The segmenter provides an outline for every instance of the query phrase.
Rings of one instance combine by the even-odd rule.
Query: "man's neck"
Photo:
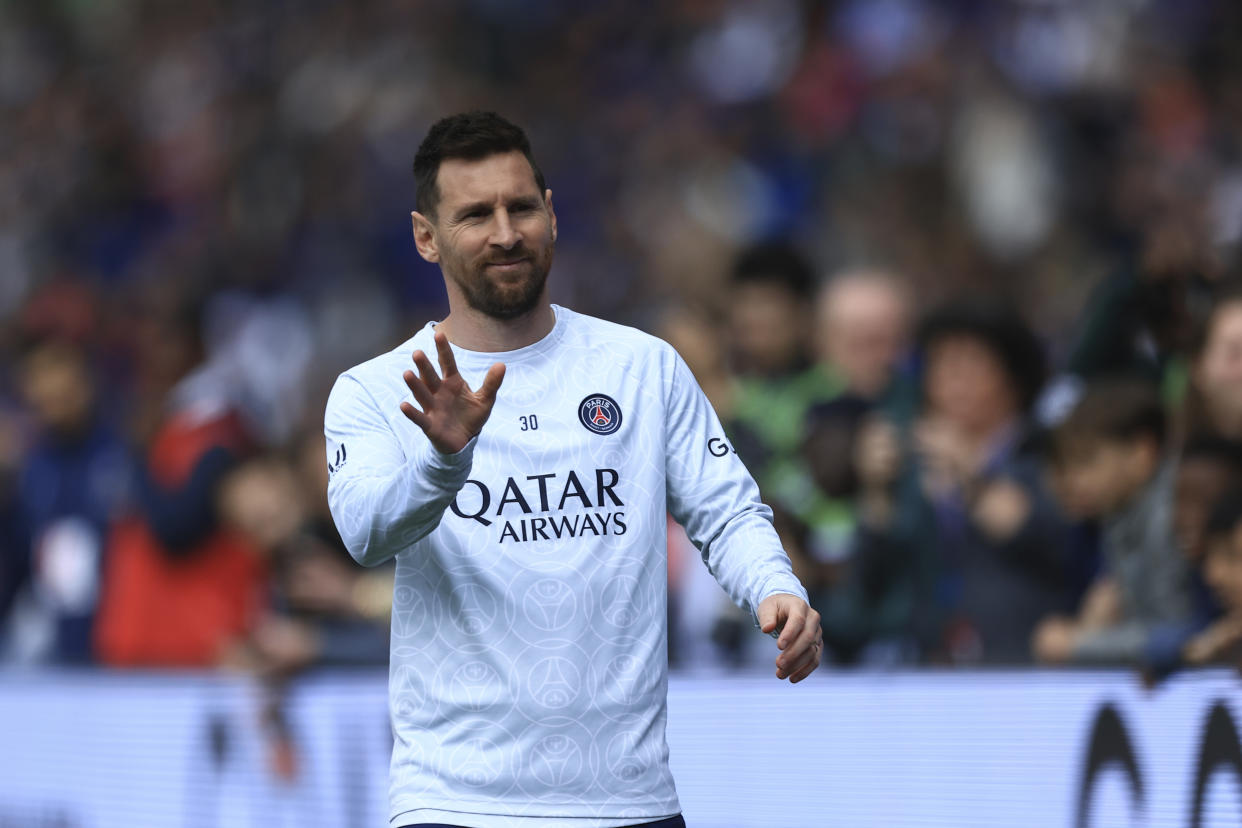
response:
[[[486,352],[500,352],[516,350],[534,344],[552,331],[557,318],[549,303],[544,302],[528,313],[513,319],[503,320],[494,318],[468,307],[451,309],[450,314],[436,326],[436,330],[443,332],[452,344],[467,350]]]

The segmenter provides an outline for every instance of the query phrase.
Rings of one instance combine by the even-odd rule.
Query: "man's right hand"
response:
[[[473,391],[459,374],[451,348],[445,335],[437,331],[434,335],[442,376],[437,374],[425,353],[419,349],[413,353],[413,360],[419,374],[407,369],[402,376],[422,411],[407,402],[401,402],[402,413],[422,429],[435,449],[444,454],[455,454],[480,432],[491,412],[505,372],[505,365],[497,362],[490,367],[479,390]]]

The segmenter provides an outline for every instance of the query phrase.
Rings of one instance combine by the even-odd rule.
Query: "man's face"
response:
[[[1123,507],[1128,499],[1142,486],[1150,469],[1145,457],[1147,452],[1137,441],[1103,440],[1085,440],[1068,452],[1057,470],[1057,481],[1063,506],[1067,513],[1077,518],[1096,518],[1113,514]]]
[[[74,433],[86,427],[93,403],[94,392],[86,362],[81,352],[68,346],[49,344],[35,349],[24,361],[20,375],[22,394],[38,421],[44,427],[60,433]]]
[[[817,308],[818,320],[817,350],[819,359],[842,373],[852,391],[866,398],[875,398],[884,391],[901,356],[908,334],[908,313],[904,299],[895,287],[881,280],[864,277],[846,277],[842,284],[830,286],[821,297]]]
[[[542,302],[554,252],[557,222],[551,203],[551,191],[539,193],[530,164],[521,152],[513,151],[475,160],[448,159],[440,165],[437,180],[440,198],[434,218],[414,213],[415,237],[423,258],[439,263],[452,291],[456,289],[470,308],[493,318],[507,320],[527,314]]]
[[[781,374],[797,366],[800,360],[803,347],[807,320],[804,304],[793,291],[779,284],[762,282],[743,283],[735,287],[730,304],[731,333],[741,369],[759,374]]]
[[[1001,359],[988,344],[969,334],[946,334],[934,340],[928,348],[925,384],[927,399],[932,412],[971,432],[977,432],[997,425],[1019,414],[1015,390]]]

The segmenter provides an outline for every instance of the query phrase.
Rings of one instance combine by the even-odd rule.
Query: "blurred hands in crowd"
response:
[[[1079,626],[1074,619],[1058,615],[1047,618],[1038,625],[1032,638],[1032,651],[1037,661],[1047,664],[1060,664],[1069,661],[1080,632]]]
[[[1202,666],[1220,662],[1224,656],[1237,650],[1242,641],[1242,617],[1235,615],[1229,615],[1215,622],[1188,642],[1183,649],[1183,656],[1187,663],[1194,666]],[[1242,660],[1236,665],[1242,669]]]
[[[855,460],[861,485],[866,490],[883,490],[895,483],[901,471],[902,455],[899,430],[895,425],[882,417],[875,417],[862,426],[855,449]]]
[[[965,430],[948,418],[933,415],[922,418],[915,424],[912,434],[914,447],[921,462],[922,484],[929,497],[938,498],[963,490],[972,482],[983,461],[984,456],[982,448],[976,440],[972,440]]]

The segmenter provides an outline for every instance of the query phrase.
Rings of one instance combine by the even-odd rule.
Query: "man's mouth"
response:
[[[515,258],[516,259],[499,260],[488,262],[486,266],[504,271],[515,270],[529,260],[525,257]]]

